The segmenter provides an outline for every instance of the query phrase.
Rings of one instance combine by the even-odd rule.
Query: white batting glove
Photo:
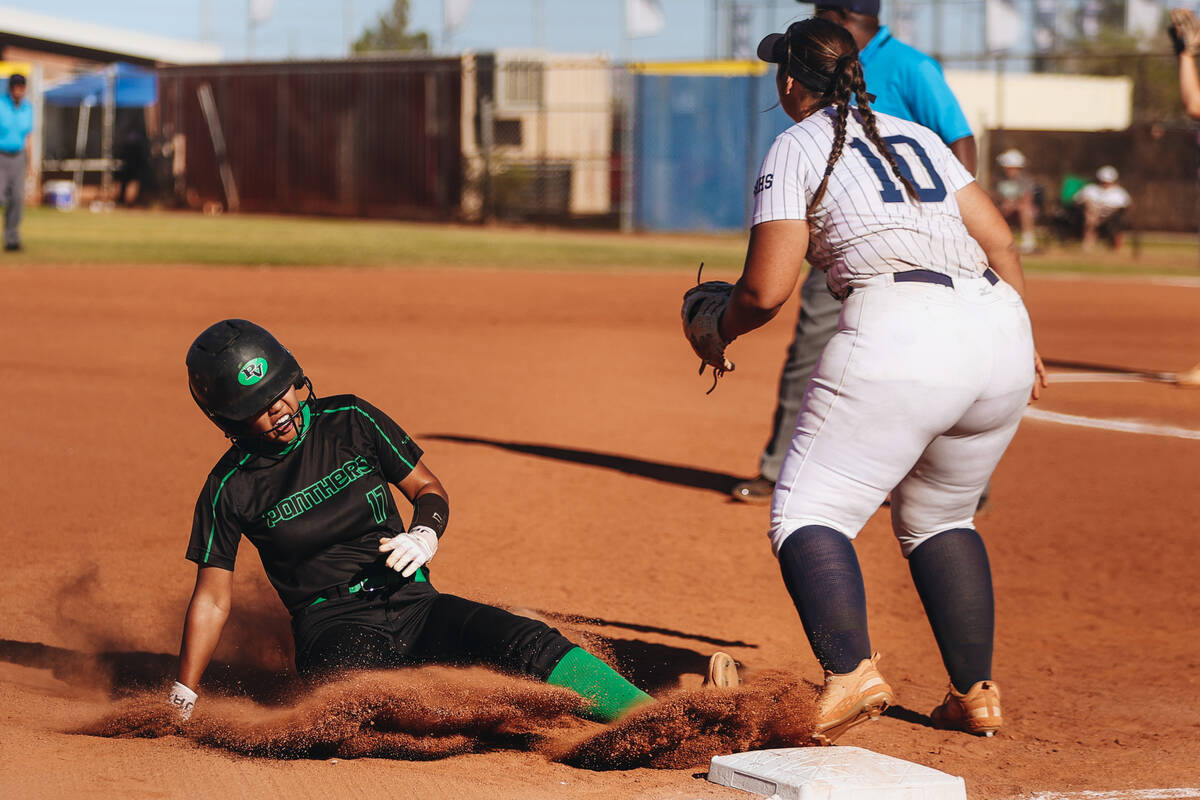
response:
[[[175,710],[181,722],[187,722],[192,715],[196,701],[198,697],[197,693],[182,683],[176,681],[169,692],[167,699],[168,704]]]
[[[406,532],[390,538],[382,538],[379,548],[380,552],[390,553],[386,561],[388,567],[400,573],[404,577],[409,577],[431,560],[438,548],[438,537],[434,530],[426,526],[418,525]]]

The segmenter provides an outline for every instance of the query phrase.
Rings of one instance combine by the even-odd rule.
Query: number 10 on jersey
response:
[[[902,135],[884,137],[902,175],[912,183],[921,202],[941,202],[947,194],[945,182],[935,170],[932,161],[920,143],[910,137]],[[901,203],[905,200],[903,187],[897,185],[888,165],[878,156],[868,143],[858,138],[852,138],[849,145],[861,155],[874,172],[881,185],[880,196],[884,203]],[[907,149],[919,162],[932,185],[926,186],[915,177],[908,161],[900,151],[901,147]]]

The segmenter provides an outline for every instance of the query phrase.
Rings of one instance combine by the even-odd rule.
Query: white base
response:
[[[917,764],[856,747],[836,746],[795,748],[754,751],[714,757],[711,762],[708,779],[717,784],[783,800],[967,800],[964,779]]]

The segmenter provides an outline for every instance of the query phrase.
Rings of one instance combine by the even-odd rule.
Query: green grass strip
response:
[[[389,221],[281,216],[226,215],[210,216],[184,212],[117,211],[104,213],[68,212],[31,208],[23,225],[24,252],[8,254],[1,263],[8,265],[93,266],[127,265],[306,266],[416,268],[482,268],[550,270],[695,270],[701,261],[739,271],[745,254],[745,237],[740,235],[654,236],[624,236],[611,232],[428,224]]]
[[[701,261],[725,278],[740,272],[745,256],[747,234],[621,234],[609,231],[573,231],[547,228],[478,226],[296,216],[236,215],[205,216],[197,213],[118,210],[98,213],[29,208],[23,226],[24,252],[3,254],[0,264],[15,266],[214,266],[420,268],[470,268],[551,271],[665,271],[694,273]],[[1158,276],[1200,275],[1195,235],[1129,234],[1123,254],[1102,250],[1085,254],[1074,244],[1061,245],[1023,259],[1027,271]]]

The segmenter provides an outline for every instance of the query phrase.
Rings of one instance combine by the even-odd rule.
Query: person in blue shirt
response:
[[[8,92],[0,98],[0,201],[5,206],[4,225],[4,246],[6,251],[17,251],[21,249],[19,228],[22,216],[26,175],[26,153],[28,137],[33,128],[33,106],[25,100],[26,88],[26,77],[15,72],[8,80]]]
[[[940,66],[933,58],[894,38],[888,28],[879,22],[880,0],[818,0],[814,15],[845,27],[857,44],[865,81],[874,97],[870,104],[875,111],[910,120],[933,130],[970,173],[976,172],[977,145],[961,107],[946,82]],[[760,476],[734,484],[731,493],[736,500],[752,503],[769,503],[784,456],[792,440],[794,427],[804,393],[820,354],[837,329],[841,304],[827,290],[824,272],[813,269],[802,284],[799,317],[779,383],[778,397],[770,438],[760,458]]]
[[[916,122],[934,131],[968,170],[974,174],[976,168],[977,150],[974,137],[958,102],[945,80],[941,67],[933,58],[894,38],[889,29],[878,21],[880,0],[821,0],[816,6],[816,16],[837,23],[848,30],[857,43],[865,81],[876,98],[872,105],[874,110]]]

